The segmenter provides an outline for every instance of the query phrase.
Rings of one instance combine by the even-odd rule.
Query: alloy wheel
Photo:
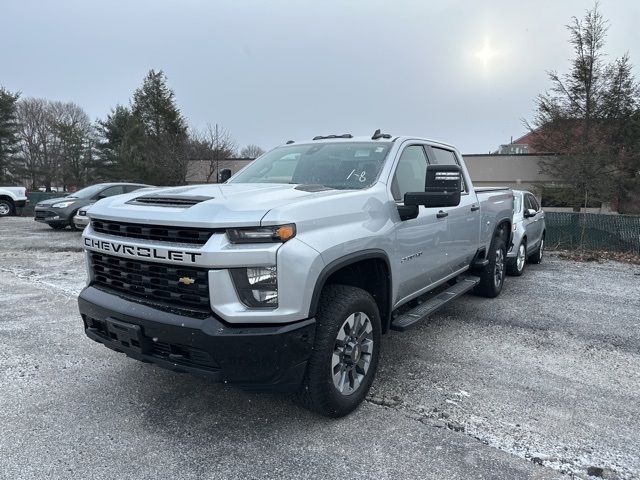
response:
[[[340,328],[336,337],[331,365],[331,373],[334,385],[338,392],[343,395],[350,395],[357,391],[365,378],[370,367],[374,346],[372,322],[364,312],[355,312],[348,317]]]
[[[500,248],[495,251],[496,258],[495,262],[494,279],[494,283],[496,288],[500,288],[503,279],[505,267],[504,254],[503,250]]]
[[[524,244],[520,244],[518,251],[516,263],[516,265],[518,272],[521,272],[524,267],[526,259],[526,248]]]

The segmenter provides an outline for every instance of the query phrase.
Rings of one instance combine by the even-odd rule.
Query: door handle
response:
[[[480,209],[480,206],[476,204],[473,204],[471,207],[471,212],[476,211]]]
[[[436,215],[437,218],[444,218],[448,216],[448,212],[445,212],[441,210]]]

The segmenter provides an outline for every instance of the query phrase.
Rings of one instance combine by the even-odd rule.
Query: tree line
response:
[[[264,152],[257,145],[248,145],[239,151],[229,131],[219,125],[209,125],[202,131],[191,129],[176,104],[174,93],[167,85],[167,78],[162,71],[149,70],[140,87],[135,90],[128,106],[116,105],[104,119],[92,122],[86,112],[75,103],[55,101],[39,98],[20,98],[20,94],[0,87],[0,184],[22,184],[33,190],[43,188],[49,192],[53,187],[78,188],[100,181],[121,181],[145,183],[155,185],[177,185],[186,183],[189,161],[198,160],[208,165],[206,182],[215,182],[225,161],[232,157],[255,158]]]
[[[557,179],[554,195],[564,203],[577,208],[609,202],[621,213],[640,213],[640,89],[629,55],[607,61],[604,49],[609,25],[596,4],[581,18],[573,17],[568,27],[569,41],[574,53],[568,71],[564,75],[554,71],[548,72],[551,88],[537,97],[535,117],[528,126],[532,133],[534,148],[539,152],[546,152],[559,155],[545,156],[541,164],[542,170]]]

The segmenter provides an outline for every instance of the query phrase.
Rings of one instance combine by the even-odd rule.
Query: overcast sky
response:
[[[242,1],[60,1],[0,0],[1,27],[0,84],[23,95],[76,102],[94,119],[104,117],[114,105],[127,103],[149,69],[163,69],[188,124],[199,129],[217,121],[230,131],[240,146],[253,142],[267,149],[291,138],[298,139],[329,133],[371,134],[377,127],[394,134],[418,135],[453,143],[465,153],[484,153],[524,133],[522,118],[532,118],[534,97],[548,85],[545,69],[567,70],[570,53],[565,26],[573,15],[581,16],[594,2],[557,0],[443,1]],[[640,65],[639,0],[601,0],[601,10],[611,23],[606,50],[611,59],[629,51],[633,62]]]

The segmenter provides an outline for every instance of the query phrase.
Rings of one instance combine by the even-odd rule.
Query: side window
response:
[[[441,165],[459,165],[456,155],[453,151],[448,150],[436,147],[431,147],[431,159],[434,164]],[[461,192],[467,192],[464,176],[462,179]]]
[[[537,200],[534,195],[529,195],[532,207],[536,212],[540,210],[540,206]]]
[[[124,193],[124,189],[122,185],[117,185],[119,186],[113,186],[108,188],[104,190],[98,194],[98,197],[101,198],[117,195]]]
[[[435,147],[432,147],[433,157],[433,163],[440,165],[456,165],[458,164],[457,160],[453,151],[443,149]]]
[[[136,185],[125,185],[124,188],[124,193],[129,193],[137,190],[141,188],[142,188],[142,186]]]
[[[393,196],[396,201],[402,201],[406,192],[423,192],[425,189],[425,183],[427,160],[423,147],[420,145],[412,145],[405,148],[400,157],[392,182],[391,189]]]
[[[531,194],[526,194],[525,201],[525,208],[528,209],[532,209],[536,211],[537,212],[540,208],[538,203],[534,196]]]

